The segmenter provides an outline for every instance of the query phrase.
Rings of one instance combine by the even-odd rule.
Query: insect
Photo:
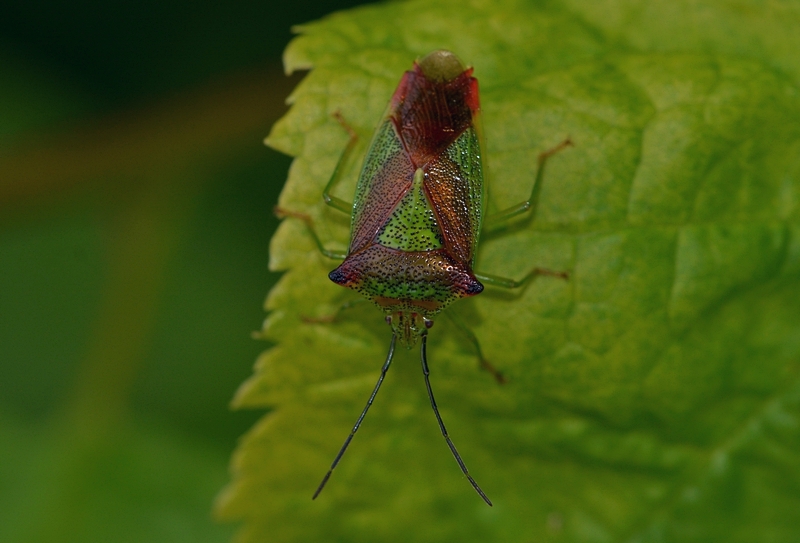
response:
[[[358,179],[353,205],[330,194],[345,157],[358,137],[340,116],[336,117],[350,134],[350,142],[323,194],[326,203],[351,215],[351,239],[347,253],[328,250],[320,240],[308,215],[277,208],[276,213],[282,217],[290,216],[303,220],[323,255],[344,261],[328,275],[333,282],[358,292],[381,309],[392,331],[389,351],[376,384],[364,408],[313,496],[317,498],[336,468],[370,408],[391,365],[397,341],[410,349],[419,343],[422,369],[429,400],[442,434],[460,468],[476,492],[489,506],[493,505],[468,470],[449,435],[441,417],[431,388],[426,350],[428,333],[438,313],[460,298],[481,294],[485,284],[516,289],[538,274],[567,278],[567,273],[535,268],[519,281],[473,271],[478,238],[485,224],[500,223],[531,210],[537,198],[545,160],[571,143],[569,139],[539,155],[539,167],[529,200],[485,218],[486,198],[482,167],[478,82],[453,53],[439,49],[414,63],[413,68],[404,74],[375,133]],[[482,365],[502,383],[503,377],[483,357],[477,338],[454,319],[474,344]]]

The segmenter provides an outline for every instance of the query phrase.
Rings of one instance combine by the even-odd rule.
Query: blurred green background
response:
[[[0,542],[229,541],[236,527],[214,523],[210,513],[214,497],[228,480],[227,465],[236,440],[261,413],[229,411],[227,403],[264,346],[249,337],[264,318],[260,303],[277,277],[267,270],[269,240],[277,223],[271,212],[291,161],[261,144],[271,124],[285,111],[284,99],[300,78],[283,76],[279,56],[291,36],[289,27],[362,2],[350,0],[300,0],[288,3],[239,0],[213,5],[185,1],[114,3],[81,0],[67,3],[5,0],[0,8],[0,357]]]

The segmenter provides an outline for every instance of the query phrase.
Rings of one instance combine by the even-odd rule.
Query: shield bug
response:
[[[351,239],[347,253],[327,250],[316,233],[310,216],[277,207],[278,216],[291,216],[305,221],[322,254],[344,262],[328,275],[333,282],[358,292],[381,309],[392,331],[389,351],[377,382],[365,406],[312,498],[318,497],[345,452],[373,402],[391,364],[397,341],[409,348],[419,343],[422,368],[429,400],[443,436],[464,475],[487,505],[493,505],[468,471],[446,429],[431,389],[426,351],[427,337],[435,316],[456,300],[482,293],[485,284],[516,289],[537,274],[567,277],[566,273],[535,268],[521,281],[473,272],[477,244],[482,228],[492,223],[498,224],[532,209],[537,197],[545,159],[571,143],[568,139],[541,155],[530,199],[485,218],[486,193],[483,179],[478,81],[454,54],[440,49],[419,60],[403,76],[374,135],[362,167],[352,205],[330,194],[345,158],[353,148],[358,136],[337,113],[337,118],[352,138],[322,196],[327,204],[351,215]],[[502,376],[483,358],[477,338],[456,319],[452,320],[473,343],[482,365],[502,383]]]

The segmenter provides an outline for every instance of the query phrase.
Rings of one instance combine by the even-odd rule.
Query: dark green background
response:
[[[276,223],[271,213],[290,161],[261,144],[293,83],[282,76],[279,56],[291,36],[289,27],[357,3],[352,1],[230,2],[215,5],[184,1],[120,3],[86,1],[59,3],[8,0],[0,8],[0,532],[1,541],[227,541],[234,529],[211,520],[212,499],[226,482],[229,457],[237,439],[261,413],[229,411],[227,403],[264,345],[249,338],[264,318],[260,303],[277,276],[267,271],[269,240]],[[198,104],[213,108],[220,119],[253,119],[215,135],[214,122]],[[237,97],[246,94],[264,98],[236,103]]]

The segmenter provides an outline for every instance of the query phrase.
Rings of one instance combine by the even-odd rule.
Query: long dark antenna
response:
[[[469,481],[474,489],[489,506],[493,505],[489,499],[469,473],[466,466],[449,436],[438,409],[432,390],[429,379],[429,369],[427,361],[426,351],[427,335],[423,335],[421,339],[421,358],[422,366],[425,382],[431,405],[436,417],[443,436],[462,471]]]
[[[396,334],[393,334],[386,360],[381,370],[380,376],[363,410],[334,460],[330,468],[324,477],[313,495],[312,500],[317,498],[317,497],[323,489],[342,457],[360,426],[374,400],[379,390],[388,370],[393,358],[396,340]],[[473,480],[473,486],[477,487]],[[480,489],[477,490],[483,495]]]

